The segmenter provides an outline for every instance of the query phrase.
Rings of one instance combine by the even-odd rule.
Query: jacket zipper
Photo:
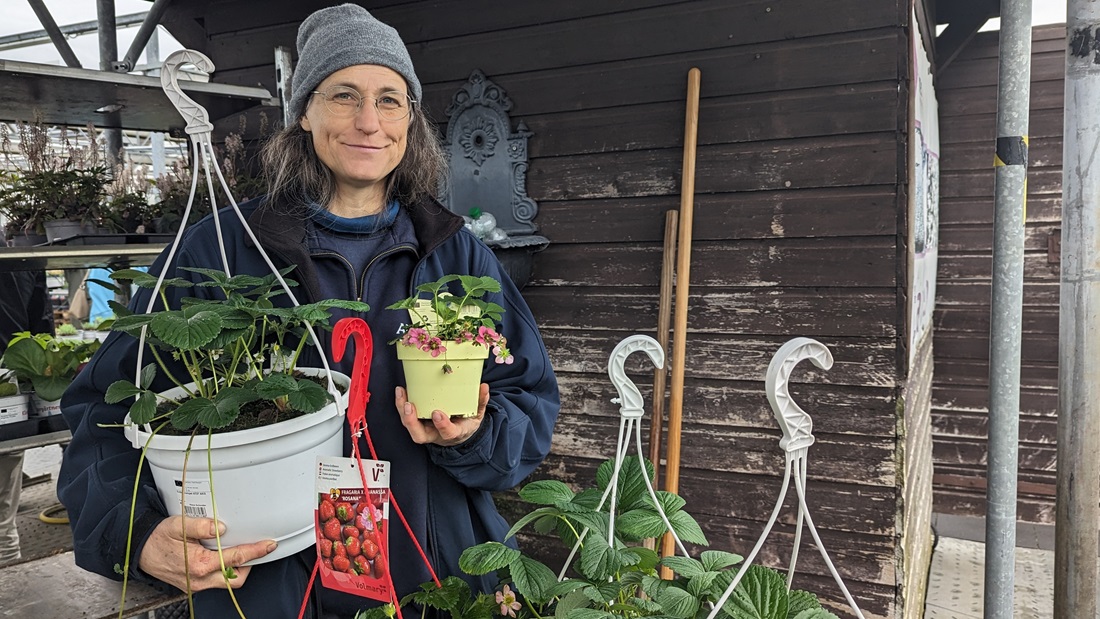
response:
[[[382,258],[400,251],[409,250],[416,254],[416,248],[409,244],[400,244],[384,251],[380,253],[370,260],[365,267],[360,277],[359,286],[360,290],[365,290],[365,282],[367,274],[370,269],[378,260]],[[358,293],[356,298],[359,299]]]

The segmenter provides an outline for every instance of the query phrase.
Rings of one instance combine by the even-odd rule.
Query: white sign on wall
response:
[[[936,290],[939,218],[939,139],[938,104],[932,79],[933,69],[927,55],[919,28],[912,27],[911,56],[913,64],[913,78],[912,87],[915,91],[914,124],[910,146],[910,158],[912,169],[909,197],[910,229],[909,243],[911,262],[909,297],[909,354],[911,363],[918,345],[931,330]],[[917,24],[915,13],[911,23]]]

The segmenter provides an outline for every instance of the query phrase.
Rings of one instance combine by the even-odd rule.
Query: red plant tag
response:
[[[390,603],[392,597],[391,580],[388,576],[389,461],[361,460],[368,487],[364,490],[361,476],[355,458],[319,457],[316,476],[317,506],[315,513],[315,528],[322,586],[327,588]]]

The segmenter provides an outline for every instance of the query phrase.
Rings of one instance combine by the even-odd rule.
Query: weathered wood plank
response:
[[[888,287],[894,285],[896,256],[893,236],[831,239],[801,239],[694,243],[692,249],[691,286],[716,287],[756,286],[831,287]],[[641,243],[630,245],[552,245],[536,256],[531,283],[536,286],[652,286],[659,282],[662,247]],[[970,266],[972,270],[981,268],[981,263]]]
[[[767,476],[783,470],[784,456],[779,446],[780,432],[760,433],[744,429],[731,431],[715,426],[703,427],[692,424],[684,426],[682,437],[684,449],[680,469],[708,470],[723,476]],[[887,439],[871,439],[817,434],[809,476],[812,485],[822,481],[892,489],[896,475],[893,440]],[[614,456],[618,420],[589,418],[573,415],[561,415],[554,432],[552,450],[560,456],[589,457],[595,455],[605,459]],[[767,510],[758,510],[764,518]]]
[[[938,384],[933,387],[933,405],[936,409],[960,413],[988,413],[988,389],[985,385],[973,386],[952,386],[946,388]],[[1056,418],[1058,397],[1057,389],[1044,389],[1023,385],[1020,392],[1020,414]]]
[[[948,170],[941,172],[941,198],[949,198],[964,197],[968,198],[990,196],[994,195],[994,172],[991,165],[988,170],[974,171],[960,171]],[[1049,167],[1029,170],[1028,175],[1028,195],[1045,194],[1061,194],[1062,169]]]
[[[987,281],[938,281],[937,286],[937,297],[936,302],[938,307],[957,306],[976,306],[988,309],[991,298],[991,283]],[[1060,283],[1049,281],[1025,281],[1023,303],[1025,307],[1037,307],[1050,306],[1057,307],[1059,303]]]
[[[970,253],[978,251],[992,251],[994,234],[992,227],[981,224],[968,224],[964,225],[941,226],[939,237],[939,250],[941,254],[949,252],[959,252]],[[1030,222],[1025,226],[1024,235],[1024,245],[1025,251],[1048,251],[1051,236],[1059,233],[1062,223]]]
[[[940,105],[941,119],[952,116],[968,116],[978,114],[997,114],[997,99],[994,89],[984,86],[976,87],[938,90],[937,95]],[[1064,88],[1062,79],[1036,82],[1032,81],[1030,91],[1030,109],[1034,111],[1042,109],[1059,110],[1064,109]]]
[[[950,90],[962,87],[997,87],[997,63],[996,59],[958,59],[951,63],[948,70],[937,76],[937,89]],[[1033,50],[1031,61],[1031,82],[1062,80],[1065,74],[1065,54],[1063,50],[1045,52]]]
[[[895,134],[851,135],[771,143],[753,143],[707,146],[698,148],[696,166],[696,191],[702,193],[877,185],[894,185],[897,179],[897,143]],[[680,147],[656,150],[604,153],[539,159],[532,162],[528,172],[528,193],[537,200],[563,200],[660,195],[678,195],[682,153]]]
[[[952,337],[968,334],[989,334],[990,316],[987,308],[975,307],[952,307],[948,306],[937,310],[934,324],[937,331]],[[1059,321],[1059,311],[1057,307],[1027,307],[1022,312],[1022,333],[1044,335],[1057,340]]]
[[[989,415],[933,408],[933,425],[936,435],[940,437],[958,437],[977,440],[985,440],[988,435]],[[1054,445],[1057,439],[1057,420],[1049,416],[1036,416],[1021,414],[1019,432],[1020,442]]]
[[[1033,53],[1044,53],[1065,49],[1066,29],[1065,24],[1045,24],[1032,27],[1032,47]],[[995,67],[999,48],[999,31],[994,31],[978,32],[971,41],[958,56],[960,60],[975,60],[981,58],[993,59]]]
[[[891,81],[819,88],[777,93],[757,93],[728,97],[707,98],[700,101],[698,144],[703,145],[890,131],[896,130],[897,85]],[[682,143],[684,106],[682,100],[620,107],[525,116],[521,119],[535,135],[529,143],[529,156],[533,158],[573,154],[665,148]]]
[[[697,324],[713,325],[712,333],[755,333],[771,335],[799,334],[805,336],[856,336],[893,337],[897,331],[892,316],[896,309],[896,291],[889,288],[817,288],[721,289],[709,288],[691,296],[688,302],[692,319]],[[619,329],[625,324],[637,324],[639,317],[650,320],[651,325],[657,325],[659,289],[598,289],[558,286],[525,289],[524,296],[542,327],[609,329]]]
[[[885,3],[863,11],[833,11],[812,0],[791,0],[765,8],[763,2],[729,4],[724,0],[700,0],[651,6],[580,2],[540,3],[502,9],[498,0],[474,0],[468,3],[420,3],[378,10],[377,17],[395,27],[403,36],[422,82],[452,80],[469,74],[469,58],[480,50],[492,50],[494,54],[484,55],[479,68],[491,75],[635,59],[641,55],[653,56],[760,44],[843,32],[899,26],[893,6]],[[230,69],[271,63],[270,54],[261,53],[295,40],[298,22],[304,15],[287,15],[290,21],[211,35],[207,50],[216,64]],[[645,41],[645,53],[638,51],[639,41]]]
[[[973,440],[954,436],[947,440],[936,441],[934,448],[936,462],[958,466],[986,466],[987,447],[985,439]],[[1055,471],[1056,449],[1054,445],[1036,444],[1027,445],[1019,451],[1019,461],[1018,465],[1021,470],[1042,471]]]
[[[940,155],[940,164],[941,170],[959,171],[964,170],[987,170],[993,173],[993,154],[995,150],[995,141],[985,142],[961,142],[941,144]],[[1063,145],[1061,135],[1029,140],[1028,158],[1029,173],[1037,168],[1050,167],[1061,168]]]
[[[988,332],[969,333],[965,332],[949,332],[943,333],[935,332],[933,341],[937,347],[943,347],[944,352],[940,359],[959,359],[987,360],[989,353],[989,337]],[[1022,334],[1021,351],[1022,362],[1030,364],[1058,364],[1058,334],[1040,333]]]
[[[984,491],[960,491],[937,484],[934,488],[934,503],[936,512],[955,515],[968,516],[981,516],[985,514],[986,500]],[[1017,504],[1017,517],[1019,521],[1043,524],[1054,524],[1055,518],[1055,509],[1054,502],[1048,498],[1035,499],[1028,497],[1018,497]]]
[[[937,355],[936,364],[936,382],[945,389],[956,385],[976,387],[988,385],[989,371],[987,360],[971,359],[960,359],[942,358]],[[1021,384],[1034,388],[1051,389],[1057,389],[1058,381],[1058,370],[1057,365],[1049,364],[1022,364],[1021,369]]]
[[[764,377],[772,356],[789,337],[714,336],[707,332],[699,333],[689,332],[686,345],[691,361],[685,369],[685,375],[690,378],[757,381]],[[835,365],[828,371],[820,370],[810,364],[799,364],[790,381],[872,387],[894,387],[896,383],[896,342],[891,338],[822,338],[818,340],[831,349]],[[646,333],[646,326],[634,330],[598,332],[548,328],[541,331],[556,372],[601,373],[605,371],[608,355],[621,339],[633,333]],[[639,359],[634,367],[628,363],[631,372],[651,372],[653,367],[645,367]]]
[[[938,258],[938,277],[942,280],[990,280],[992,271],[992,255],[987,255],[940,254]],[[1024,260],[1024,281],[1057,281],[1060,277],[1060,265],[1048,263],[1047,251],[1025,253]]]
[[[825,434],[870,436],[889,438],[896,436],[895,403],[890,390],[830,384],[827,389],[810,383],[796,383],[789,386],[792,397],[813,416],[815,430]],[[763,377],[756,381],[743,381],[692,379],[685,381],[683,409],[690,412],[693,423],[773,431],[778,427],[764,393]],[[558,372],[563,414],[617,419],[620,413],[619,406],[610,400],[618,396],[605,374]],[[652,407],[652,372],[642,372],[630,376],[642,393],[648,409]],[[643,443],[647,446],[652,416],[648,414],[644,420]]]
[[[974,142],[993,144],[996,136],[996,114],[978,114],[965,116],[956,115],[943,117],[940,124],[941,147],[953,143]],[[1033,143],[1051,137],[1062,138],[1064,115],[1062,109],[1036,109],[1029,112],[1028,134]]]
[[[977,224],[992,225],[994,209],[994,195],[971,198],[946,198],[940,200],[940,221],[941,229],[955,225],[968,224]],[[1045,223],[1056,224],[1061,222],[1061,194],[1033,194],[1029,192],[1027,203],[1027,223]]]
[[[895,209],[896,193],[893,187],[875,186],[711,194],[703,194],[695,196],[693,234],[693,241],[770,238],[887,236],[896,234],[897,218]],[[662,242],[666,210],[679,210],[679,197],[670,195],[592,200],[546,201],[540,203],[536,221],[542,234],[555,242]],[[837,217],[837,212],[859,211],[861,217]],[[615,230],[614,239],[609,238],[608,230]]]

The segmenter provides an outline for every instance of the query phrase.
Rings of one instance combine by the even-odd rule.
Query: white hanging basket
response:
[[[286,557],[312,545],[316,498],[314,476],[317,456],[341,456],[343,452],[343,433],[350,378],[332,371],[332,379],[344,390],[334,402],[319,411],[267,426],[244,430],[192,437],[157,435],[151,439],[147,429],[130,424],[127,415],[125,435],[141,447],[149,441],[146,456],[160,495],[171,515],[213,518],[216,506],[217,517],[228,529],[221,537],[222,547],[273,539],[279,543],[276,551],[248,564],[264,563]],[[187,395],[181,387],[163,393],[168,398],[180,398]],[[325,370],[302,368],[301,373],[314,376],[326,376]],[[202,540],[207,548],[216,549],[216,540]],[[190,443],[190,457],[185,456]]]

